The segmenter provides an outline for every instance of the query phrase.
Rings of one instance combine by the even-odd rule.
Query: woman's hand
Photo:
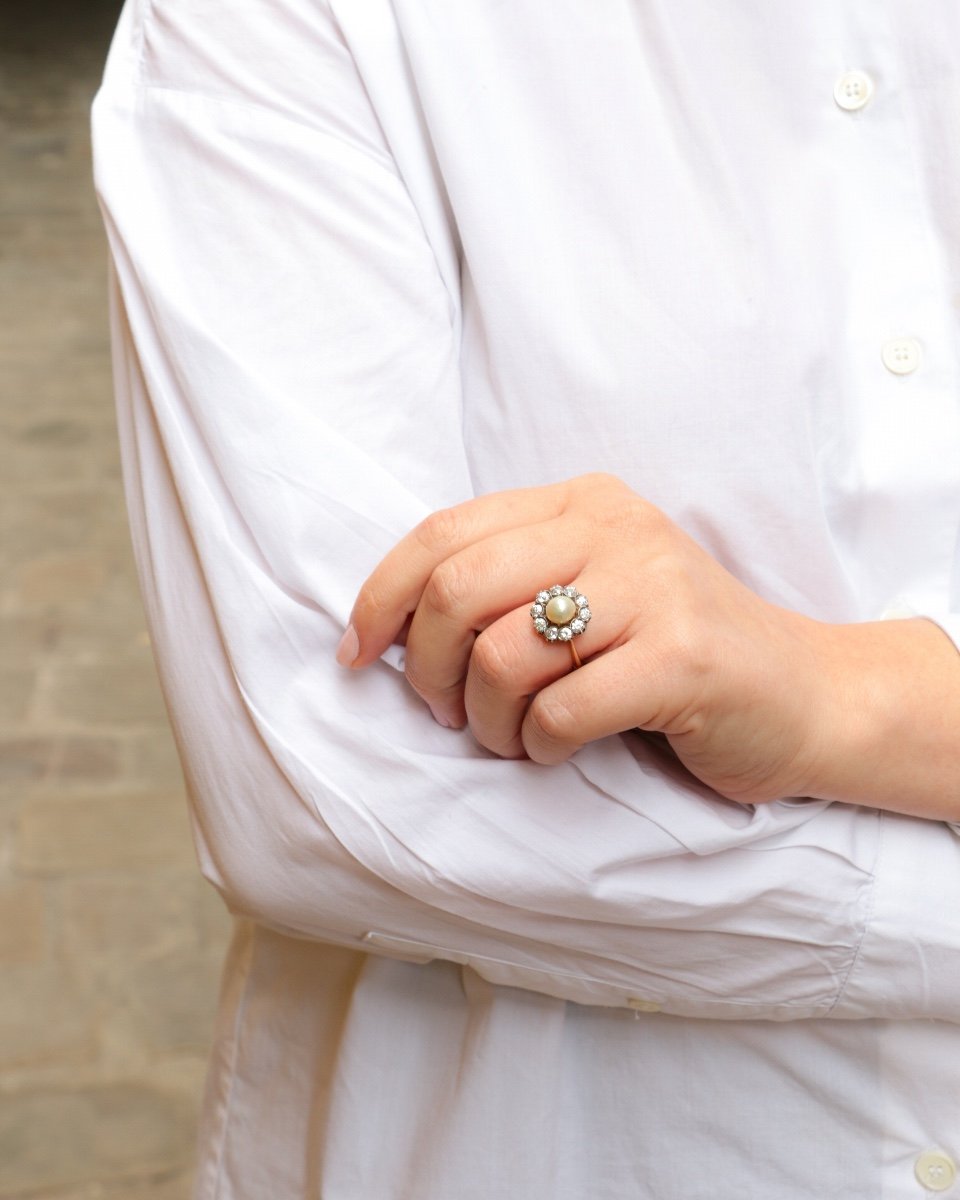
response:
[[[443,725],[469,727],[479,743],[501,756],[550,764],[563,761],[585,743],[634,728],[662,733],[689,771],[725,797],[750,804],[793,795],[855,800],[868,775],[858,758],[893,732],[904,693],[900,653],[912,643],[942,653],[944,667],[957,668],[955,650],[937,628],[924,620],[855,626],[828,625],[775,606],[751,592],[662,513],[613,476],[588,475],[555,485],[493,494],[433,514],[396,545],[363,585],[338,655],[342,664],[363,668],[406,634],[406,677]],[[574,671],[564,643],[547,643],[533,631],[529,605],[544,586],[574,583],[590,600],[594,618],[576,641],[585,665]],[[881,805],[916,811],[908,799]],[[906,638],[893,627],[912,626]]]

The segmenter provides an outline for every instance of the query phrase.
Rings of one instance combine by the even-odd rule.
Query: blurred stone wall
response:
[[[0,1197],[39,1200],[187,1200],[196,1116],[227,925],[221,902],[198,874],[189,837],[180,776],[155,678],[129,551],[114,430],[105,307],[105,244],[89,178],[88,112],[118,7],[112,0],[7,2],[0,17]]]

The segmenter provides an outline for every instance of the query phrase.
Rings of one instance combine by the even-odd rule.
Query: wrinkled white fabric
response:
[[[604,469],[625,478],[761,595],[819,618],[846,622],[917,611],[960,641],[960,357],[957,346],[957,12],[940,2],[918,17],[895,5],[565,3],[426,0],[132,0],[125,11],[94,113],[97,180],[112,250],[118,407],[133,536],[159,665],[188,780],[201,866],[241,920],[227,971],[203,1134],[202,1197],[715,1196],[718,1177],[738,1196],[915,1196],[912,1155],[957,1138],[957,1086],[945,1062],[960,1013],[960,839],[944,824],[798,799],[752,810],[722,801],[628,736],[594,744],[558,768],[499,760],[435,723],[401,678],[402,652],[357,677],[335,667],[332,653],[362,578],[399,537],[430,511],[480,493]],[[834,83],[852,65],[870,73],[876,93],[861,111],[837,107]],[[905,337],[920,345],[920,367],[900,376],[883,366],[883,346]]]

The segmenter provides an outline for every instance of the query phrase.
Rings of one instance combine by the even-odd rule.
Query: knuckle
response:
[[[605,472],[594,472],[579,477],[572,481],[570,499],[579,505],[588,502],[591,523],[601,525],[608,533],[629,539],[637,536],[638,529],[655,521],[659,511],[653,504],[639,495],[619,477]]]
[[[363,585],[354,602],[352,617],[354,625],[364,625],[377,624],[387,616],[391,614],[396,603],[396,599],[385,582],[380,580],[375,576],[371,576]]]
[[[477,682],[487,688],[498,691],[505,690],[505,685],[516,673],[516,658],[510,654],[508,647],[503,640],[488,630],[479,635],[474,645],[471,657],[471,666]]]
[[[599,519],[604,535],[619,546],[629,546],[637,541],[645,523],[645,513],[640,505],[644,503],[637,498],[628,497],[626,503],[608,507],[602,514]]]
[[[424,589],[422,601],[428,609],[443,615],[456,613],[463,607],[464,603],[473,590],[473,581],[457,560],[448,559],[435,568],[431,574]]]
[[[444,684],[437,680],[429,678],[420,668],[416,662],[412,663],[408,659],[405,664],[404,673],[408,684],[420,697],[430,702],[437,702],[458,695],[458,690],[456,684]]]
[[[634,526],[643,525],[648,527],[659,528],[666,520],[665,514],[651,502],[631,491],[624,499],[623,511]]]
[[[416,538],[431,554],[446,553],[459,547],[463,537],[463,522],[457,508],[444,508],[435,511],[425,518],[413,531]]]
[[[545,698],[544,693],[539,693],[532,702],[528,711],[529,730],[538,743],[545,747],[561,747],[570,741],[569,732],[573,726],[573,715],[561,699],[555,697]]]
[[[665,515],[655,504],[634,492],[629,490],[621,499],[619,510],[625,526],[629,528],[631,536],[636,536],[639,529],[648,538],[659,533],[669,524]]]
[[[623,480],[610,472],[600,471],[592,471],[577,477],[572,481],[577,488],[590,492],[603,491],[626,491],[630,490]]]

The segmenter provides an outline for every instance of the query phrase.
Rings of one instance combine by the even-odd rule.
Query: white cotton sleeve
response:
[[[953,642],[960,652],[960,614],[954,613],[947,614],[930,615],[929,619],[933,620]]]
[[[586,1003],[656,1007],[682,1015],[787,1019],[823,1015],[876,1016],[905,1004],[870,981],[902,956],[924,963],[923,929],[904,947],[892,927],[875,966],[857,967],[883,864],[882,814],[807,801],[748,809],[721,801],[636,740],[609,738],[555,768],[498,760],[462,734],[439,728],[404,682],[399,649],[362,674],[338,669],[333,653],[360,583],[385,552],[426,513],[471,496],[470,458],[462,436],[455,231],[412,200],[331,13],[321,3],[238,6],[226,22],[218,5],[177,3],[128,4],[93,113],[96,175],[113,261],[113,328],[119,424],[134,546],[161,678],[184,765],[201,867],[233,910],[284,932],[416,959],[445,958],[469,964],[488,978]],[[912,994],[906,1015],[958,1019],[960,940],[936,942],[937,984]],[[960,900],[960,842],[935,823],[907,822],[936,847],[941,912],[956,911]],[[844,1011],[844,987],[856,977],[856,1002]]]

